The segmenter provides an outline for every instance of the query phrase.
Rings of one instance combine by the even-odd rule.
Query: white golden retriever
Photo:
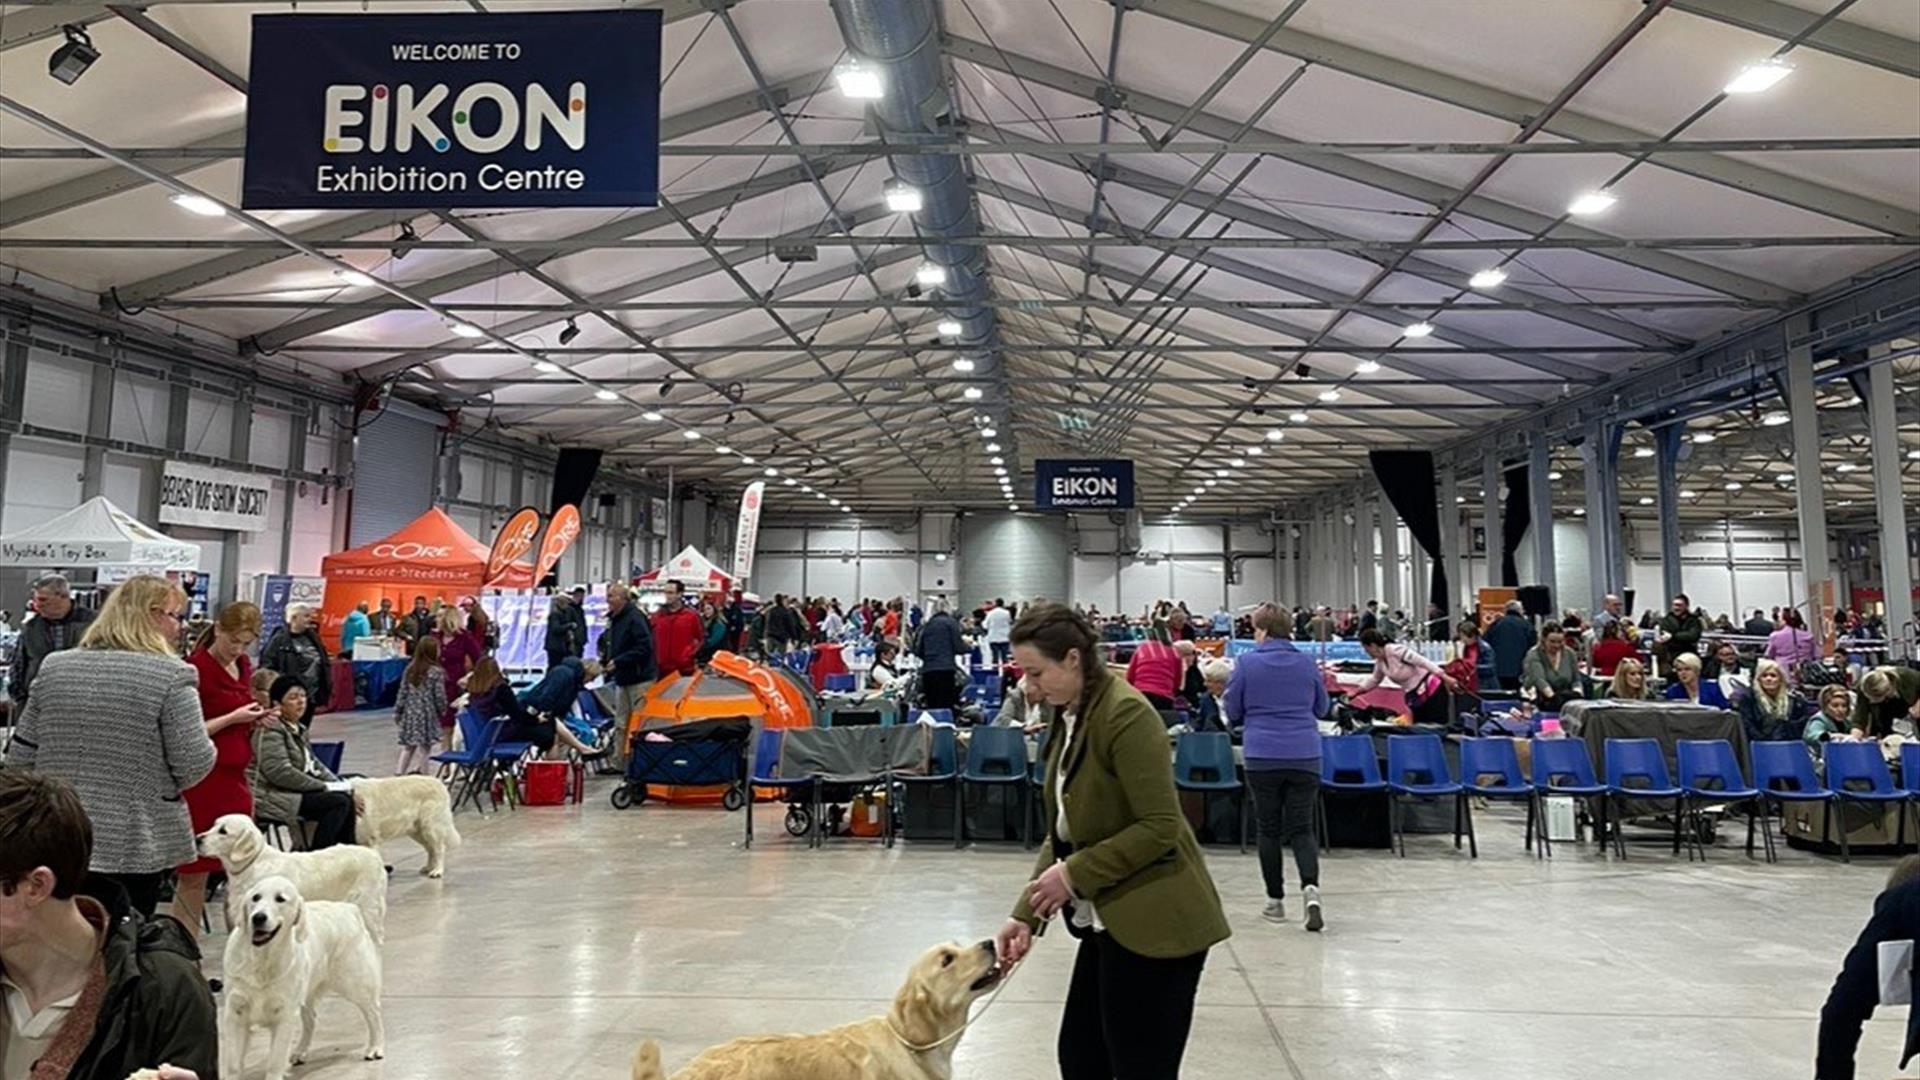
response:
[[[384,864],[378,851],[354,845],[341,845],[315,852],[282,852],[268,844],[253,820],[242,814],[220,816],[209,830],[196,838],[200,854],[219,858],[228,877],[230,924],[240,899],[260,880],[274,875],[290,879],[309,899],[352,903],[360,908],[375,942],[383,942],[387,900],[387,882]]]
[[[356,821],[356,842],[376,850],[385,842],[411,837],[425,850],[428,859],[421,873],[430,878],[443,877],[446,853],[462,841],[453,821],[449,791],[441,781],[424,775],[380,778],[355,778],[350,781],[356,802],[363,807]]]
[[[936,946],[915,960],[888,1013],[816,1034],[742,1038],[704,1051],[674,1074],[673,1080],[950,1080],[952,1053],[965,1027],[972,1003],[997,985],[1004,975],[991,940],[971,946],[952,944]],[[647,1039],[637,1051],[632,1068],[632,1080],[667,1080],[656,1042]]]
[[[220,1070],[223,1078],[242,1080],[251,1031],[263,1027],[270,1038],[265,1080],[284,1080],[290,1066],[304,1062],[313,1034],[316,1003],[322,994],[344,997],[360,1011],[369,1029],[364,1060],[384,1058],[384,1031],[381,1011],[382,963],[378,948],[360,909],[349,903],[303,899],[297,886],[286,877],[267,875],[235,899],[245,918],[230,931],[224,953],[225,986],[220,1017]]]

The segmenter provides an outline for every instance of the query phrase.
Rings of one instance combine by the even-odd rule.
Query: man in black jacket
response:
[[[1685,653],[1699,655],[1700,643],[1707,628],[1701,615],[1691,609],[1689,596],[1678,593],[1672,600],[1670,613],[1659,620],[1655,640],[1665,667],[1670,667],[1677,657]]]
[[[191,933],[169,917],[144,919],[129,909],[124,893],[111,881],[86,882],[92,843],[92,828],[75,792],[63,781],[32,770],[0,771],[0,977],[0,1061],[24,1049],[34,1073],[77,1080],[123,1080],[136,1070],[164,1066],[166,1080],[218,1080],[217,1015]],[[28,1002],[42,1003],[37,1013]]]
[[[658,675],[649,621],[632,600],[630,587],[622,582],[613,582],[607,588],[609,622],[602,643],[617,691],[617,732],[625,733],[628,720],[639,707],[646,690]],[[623,735],[616,735],[610,768],[624,762],[626,741]]]
[[[942,603],[937,603],[934,611],[922,627],[912,650],[922,663],[922,695],[925,709],[956,709],[958,702],[958,674],[956,658],[963,649],[962,633],[958,622]]]
[[[24,623],[16,644],[8,687],[16,717],[24,711],[32,682],[47,655],[76,646],[94,616],[94,612],[74,605],[69,583],[63,575],[51,574],[36,581],[33,586],[34,617]]]
[[[584,647],[584,636],[578,634],[578,625],[573,617],[575,606],[571,597],[564,593],[555,593],[551,598],[546,630],[545,647],[548,669],[552,670],[567,658],[581,658]]]
[[[1846,958],[1822,1010],[1818,1032],[1815,1080],[1854,1080],[1856,1053],[1864,1022],[1871,1017],[1881,999],[1883,943],[1912,942],[1920,938],[1920,856],[1910,856],[1898,863],[1891,873],[1886,888],[1874,901],[1874,911]],[[1900,1065],[1902,1069],[1920,1050],[1920,1015],[1909,1007]],[[1908,973],[1909,998],[1913,989],[1913,977]]]
[[[1746,635],[1756,637],[1769,637],[1777,628],[1774,623],[1763,610],[1756,609],[1751,616],[1745,623],[1743,631]]]

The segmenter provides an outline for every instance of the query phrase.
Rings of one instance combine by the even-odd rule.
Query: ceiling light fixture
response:
[[[923,286],[931,287],[944,285],[947,279],[947,272],[944,266],[933,263],[923,263],[915,270],[915,282]]]
[[[849,514],[853,512],[853,508],[849,505],[843,505],[841,508],[843,513],[847,513]]]
[[[1319,393],[1319,399],[1324,402],[1331,402],[1338,401],[1341,395],[1337,389],[1330,388]]]
[[[883,97],[885,89],[883,77],[880,68],[858,59],[850,59],[837,64],[833,69],[833,76],[840,93],[847,98],[857,100],[875,100]]]
[[[716,453],[722,455],[730,455],[734,452],[731,447],[726,445],[717,445],[715,448]]]
[[[979,387],[969,386],[963,392],[963,398],[970,401],[980,400],[983,396],[983,392]]]
[[[1426,338],[1434,332],[1434,326],[1429,322],[1423,320],[1404,326],[1402,333],[1404,337],[1412,339]]]
[[[1841,463],[1836,466],[1836,472],[1849,473],[1856,471],[1859,467],[1852,463]]]
[[[1005,463],[1003,458],[999,456],[994,456],[990,458],[990,464],[997,466],[1002,465]]]
[[[959,321],[952,319],[944,319],[936,324],[936,332],[940,337],[950,339],[957,338],[962,334],[963,328]]]
[[[1632,455],[1636,458],[1651,458],[1656,456],[1656,449],[1649,447],[1637,447]]]
[[[1474,273],[1469,280],[1470,287],[1477,289],[1490,289],[1498,287],[1507,280],[1508,274],[1498,267],[1490,267]]]
[[[1214,475],[1219,478],[1226,478],[1231,475],[1230,471],[1226,469],[1216,469]]]
[[[1229,463],[1232,468],[1244,468],[1247,464],[1244,458],[1234,458]]]
[[[595,395],[599,400],[606,401],[613,401],[618,399],[618,394],[612,390],[603,388],[595,391]]]
[[[534,370],[544,373],[556,373],[561,370],[560,366],[548,361],[538,361],[533,364]]]
[[[1263,448],[1256,444],[1247,446],[1244,452],[1250,456],[1262,456],[1264,452]]]
[[[202,195],[191,193],[176,193],[171,196],[171,200],[175,205],[188,212],[200,216],[212,218],[218,218],[226,216],[226,209],[214,200]]]
[[[374,285],[374,280],[372,276],[356,269],[348,269],[342,270],[336,269],[333,273],[348,285],[364,287]]]
[[[994,474],[998,477],[1007,477],[1007,471],[1004,467],[994,468]]]
[[[984,437],[991,439],[995,437],[997,433],[992,427],[982,428],[981,435]]]
[[[477,339],[482,337],[486,334],[480,327],[471,323],[451,319],[447,324],[452,333],[459,337],[469,339]]]
[[[662,414],[656,411],[649,410],[642,413],[642,420],[649,422],[660,422],[663,418]]]
[[[1561,471],[1555,470],[1548,473],[1548,479],[1551,481],[1557,481],[1562,480],[1564,475]]]
[[[48,57],[48,72],[51,77],[65,85],[71,85],[81,77],[102,54],[93,45],[83,26],[78,24],[68,24],[60,27],[67,40]]]
[[[1594,216],[1605,212],[1616,204],[1618,198],[1606,190],[1596,190],[1582,193],[1573,199],[1567,206],[1567,213],[1574,216]]]
[[[1762,420],[1763,426],[1770,427],[1783,426],[1792,423],[1789,413],[1778,411],[1767,413]]]
[[[1697,498],[1698,493],[1691,489],[1681,489],[1678,493],[1679,497],[1685,499],[1690,499]]]
[[[1920,449],[1909,450],[1906,456],[1910,460],[1920,461]]]
[[[1297,411],[1290,414],[1289,420],[1294,423],[1306,423],[1309,419],[1308,413],[1301,411]]]
[[[1586,512],[1585,507],[1576,507],[1573,511],[1574,516],[1585,516]]]
[[[912,184],[898,178],[890,178],[883,186],[883,196],[887,207],[890,211],[898,213],[915,213],[923,208],[923,199],[920,190]]]
[[[1654,504],[1655,500],[1653,497],[1647,496],[1641,496],[1638,500],[1638,504],[1644,506],[1649,506]]]
[[[1695,432],[1691,436],[1691,441],[1697,444],[1709,444],[1717,440],[1717,436],[1714,432],[1708,431]]]
[[[962,356],[953,360],[952,365],[953,369],[965,373],[972,373],[976,368],[976,363],[973,359]]]
[[[768,477],[776,477],[780,475],[780,471],[778,468],[770,466],[764,469],[764,475]]]
[[[1741,490],[1743,486],[1741,482],[1735,481],[1730,481],[1724,484],[1724,490],[1732,492]]]
[[[685,440],[692,441],[701,438],[700,433],[695,430],[689,429],[682,432],[682,436]]]
[[[989,442],[985,448],[988,453],[996,454],[1002,451],[1001,445],[996,442]]]
[[[1794,70],[1792,66],[1777,58],[1769,59],[1743,67],[1723,88],[1723,93],[1732,95],[1761,93],[1777,84]]]
[[[1277,442],[1281,441],[1285,438],[1284,430],[1279,428],[1271,428],[1266,433],[1265,437],[1268,441]]]
[[[1376,361],[1372,360],[1363,360],[1357,364],[1355,370],[1357,374],[1371,374],[1379,372],[1382,366]]]
[[[580,331],[575,319],[569,317],[566,324],[558,334],[558,341],[561,346],[567,346],[579,336]]]
[[[797,485],[797,480],[793,477],[789,476],[784,478],[782,482],[784,486],[793,486]]]
[[[1203,483],[1203,487],[1210,488],[1217,486],[1218,482],[1215,478],[1208,478]]]

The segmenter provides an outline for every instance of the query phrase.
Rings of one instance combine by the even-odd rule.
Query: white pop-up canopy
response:
[[[137,520],[103,497],[96,497],[44,523],[0,538],[0,566],[28,567],[52,569],[91,568],[99,572],[102,581],[119,580],[134,573],[158,573],[199,569],[200,549],[197,543],[173,539]]]

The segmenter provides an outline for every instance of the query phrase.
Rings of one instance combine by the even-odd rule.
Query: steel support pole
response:
[[[1483,501],[1483,524],[1485,535],[1486,585],[1501,586],[1515,584],[1504,580],[1503,572],[1502,509],[1502,489],[1503,471],[1501,463],[1496,456],[1490,454],[1482,462]]]
[[[1356,491],[1353,504],[1354,524],[1354,548],[1356,565],[1355,588],[1356,606],[1364,606],[1367,601],[1379,599],[1380,591],[1375,539],[1375,513],[1372,492],[1364,488]]]
[[[1879,531],[1885,618],[1895,658],[1913,656],[1910,627],[1914,620],[1913,588],[1909,523],[1903,497],[1897,410],[1892,363],[1878,363],[1869,369],[1866,399]]]
[[[1438,507],[1440,564],[1446,585],[1446,594],[1442,600],[1443,615],[1452,623],[1460,609],[1465,580],[1462,574],[1462,549],[1457,472],[1449,463],[1441,468],[1438,480]],[[1422,619],[1431,596],[1417,592],[1409,601],[1410,614],[1417,612]]]
[[[1791,344],[1795,339],[1804,337],[1809,329],[1805,316],[1796,316],[1786,322],[1787,354],[1787,402],[1790,419],[1801,559],[1803,574],[1803,597],[1795,602],[1807,615],[1810,628],[1821,627],[1820,620],[1834,602],[1821,459],[1822,441],[1814,375],[1814,357],[1810,344]]]
[[[81,497],[84,501],[104,494],[105,442],[111,439],[111,420],[117,368],[111,364],[101,364],[93,367],[91,374],[87,428],[89,443],[84,452],[81,482]]]
[[[1529,491],[1536,569],[1534,583],[1547,587],[1552,612],[1561,610],[1561,599],[1557,589],[1553,527],[1553,482],[1550,478],[1551,462],[1551,447],[1545,434],[1537,431],[1529,439]]]
[[[1405,606],[1411,619],[1418,621],[1424,618],[1424,605],[1415,600],[1403,600],[1401,589],[1399,538],[1399,520],[1384,490],[1376,491],[1379,514],[1380,546],[1382,570],[1381,598],[1384,608],[1389,611]],[[1413,563],[1421,560],[1416,551],[1411,553]]]
[[[239,389],[232,406],[228,456],[234,461],[250,461],[251,437],[254,414],[255,398],[253,388],[247,386]],[[239,582],[243,534],[235,530],[227,530],[221,540],[222,570],[213,599],[215,607],[223,607],[239,598]]]
[[[1590,427],[1580,449],[1584,468],[1586,518],[1589,542],[1591,611],[1597,613],[1604,609],[1604,598],[1610,594],[1618,594],[1623,587],[1623,549],[1618,498],[1617,464],[1622,432],[1620,424],[1601,422]]]
[[[6,421],[8,426],[0,429],[0,528],[5,526],[3,510],[5,504],[6,480],[9,465],[12,436],[7,433],[24,415],[25,375],[29,360],[30,348],[27,343],[31,327],[26,319],[18,319],[7,322],[8,335],[4,350],[0,352],[0,398],[0,421]]]
[[[1666,595],[1650,606],[1658,610],[1665,606],[1666,601],[1683,590],[1679,514],[1678,464],[1682,448],[1683,425],[1673,424],[1656,429],[1656,493],[1663,591]]]

